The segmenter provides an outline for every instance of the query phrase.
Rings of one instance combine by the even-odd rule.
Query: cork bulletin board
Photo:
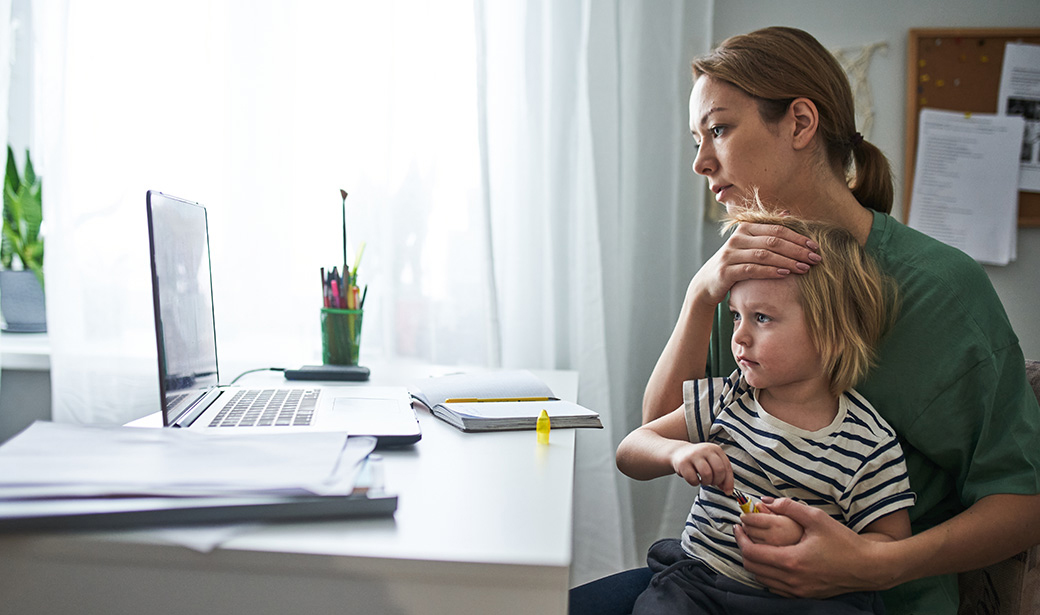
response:
[[[1009,42],[1040,44],[1040,28],[1003,28],[961,29],[910,29],[908,40],[908,55],[904,200],[904,223],[908,220],[913,185],[918,129],[919,111],[925,107],[947,110],[996,114],[1005,44]],[[1018,226],[1023,227],[1040,227],[1040,193],[1019,192]]]

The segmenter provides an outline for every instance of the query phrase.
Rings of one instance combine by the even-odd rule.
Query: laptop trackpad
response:
[[[370,435],[375,436],[413,433],[417,431],[417,420],[409,404],[404,406],[400,400],[388,399],[369,399],[353,397],[335,397],[333,409],[338,421],[345,423],[347,432],[351,435]]]

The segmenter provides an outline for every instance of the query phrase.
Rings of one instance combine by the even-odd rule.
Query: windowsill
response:
[[[0,369],[9,370],[50,371],[50,355],[51,351],[48,333],[22,333],[0,332]]]

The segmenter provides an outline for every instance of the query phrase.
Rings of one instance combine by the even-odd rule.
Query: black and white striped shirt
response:
[[[791,498],[820,509],[858,533],[878,518],[913,505],[916,497],[910,490],[903,454],[893,431],[864,398],[851,389],[840,396],[838,414],[829,426],[809,433],[769,415],[758,403],[757,391],[747,383],[738,370],[729,377],[684,382],[684,405],[689,439],[693,442],[712,442],[722,447],[732,464],[736,488],[758,499],[764,496]],[[758,588],[762,586],[744,569],[732,528],[739,520],[740,510],[735,499],[711,485],[701,485],[682,535],[682,546],[689,556],[702,560],[715,571]]]

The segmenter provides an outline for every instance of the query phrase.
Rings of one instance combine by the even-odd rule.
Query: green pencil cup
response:
[[[358,365],[358,361],[362,324],[363,310],[357,310],[326,308],[321,308],[322,347],[322,358],[324,364],[333,365]]]

